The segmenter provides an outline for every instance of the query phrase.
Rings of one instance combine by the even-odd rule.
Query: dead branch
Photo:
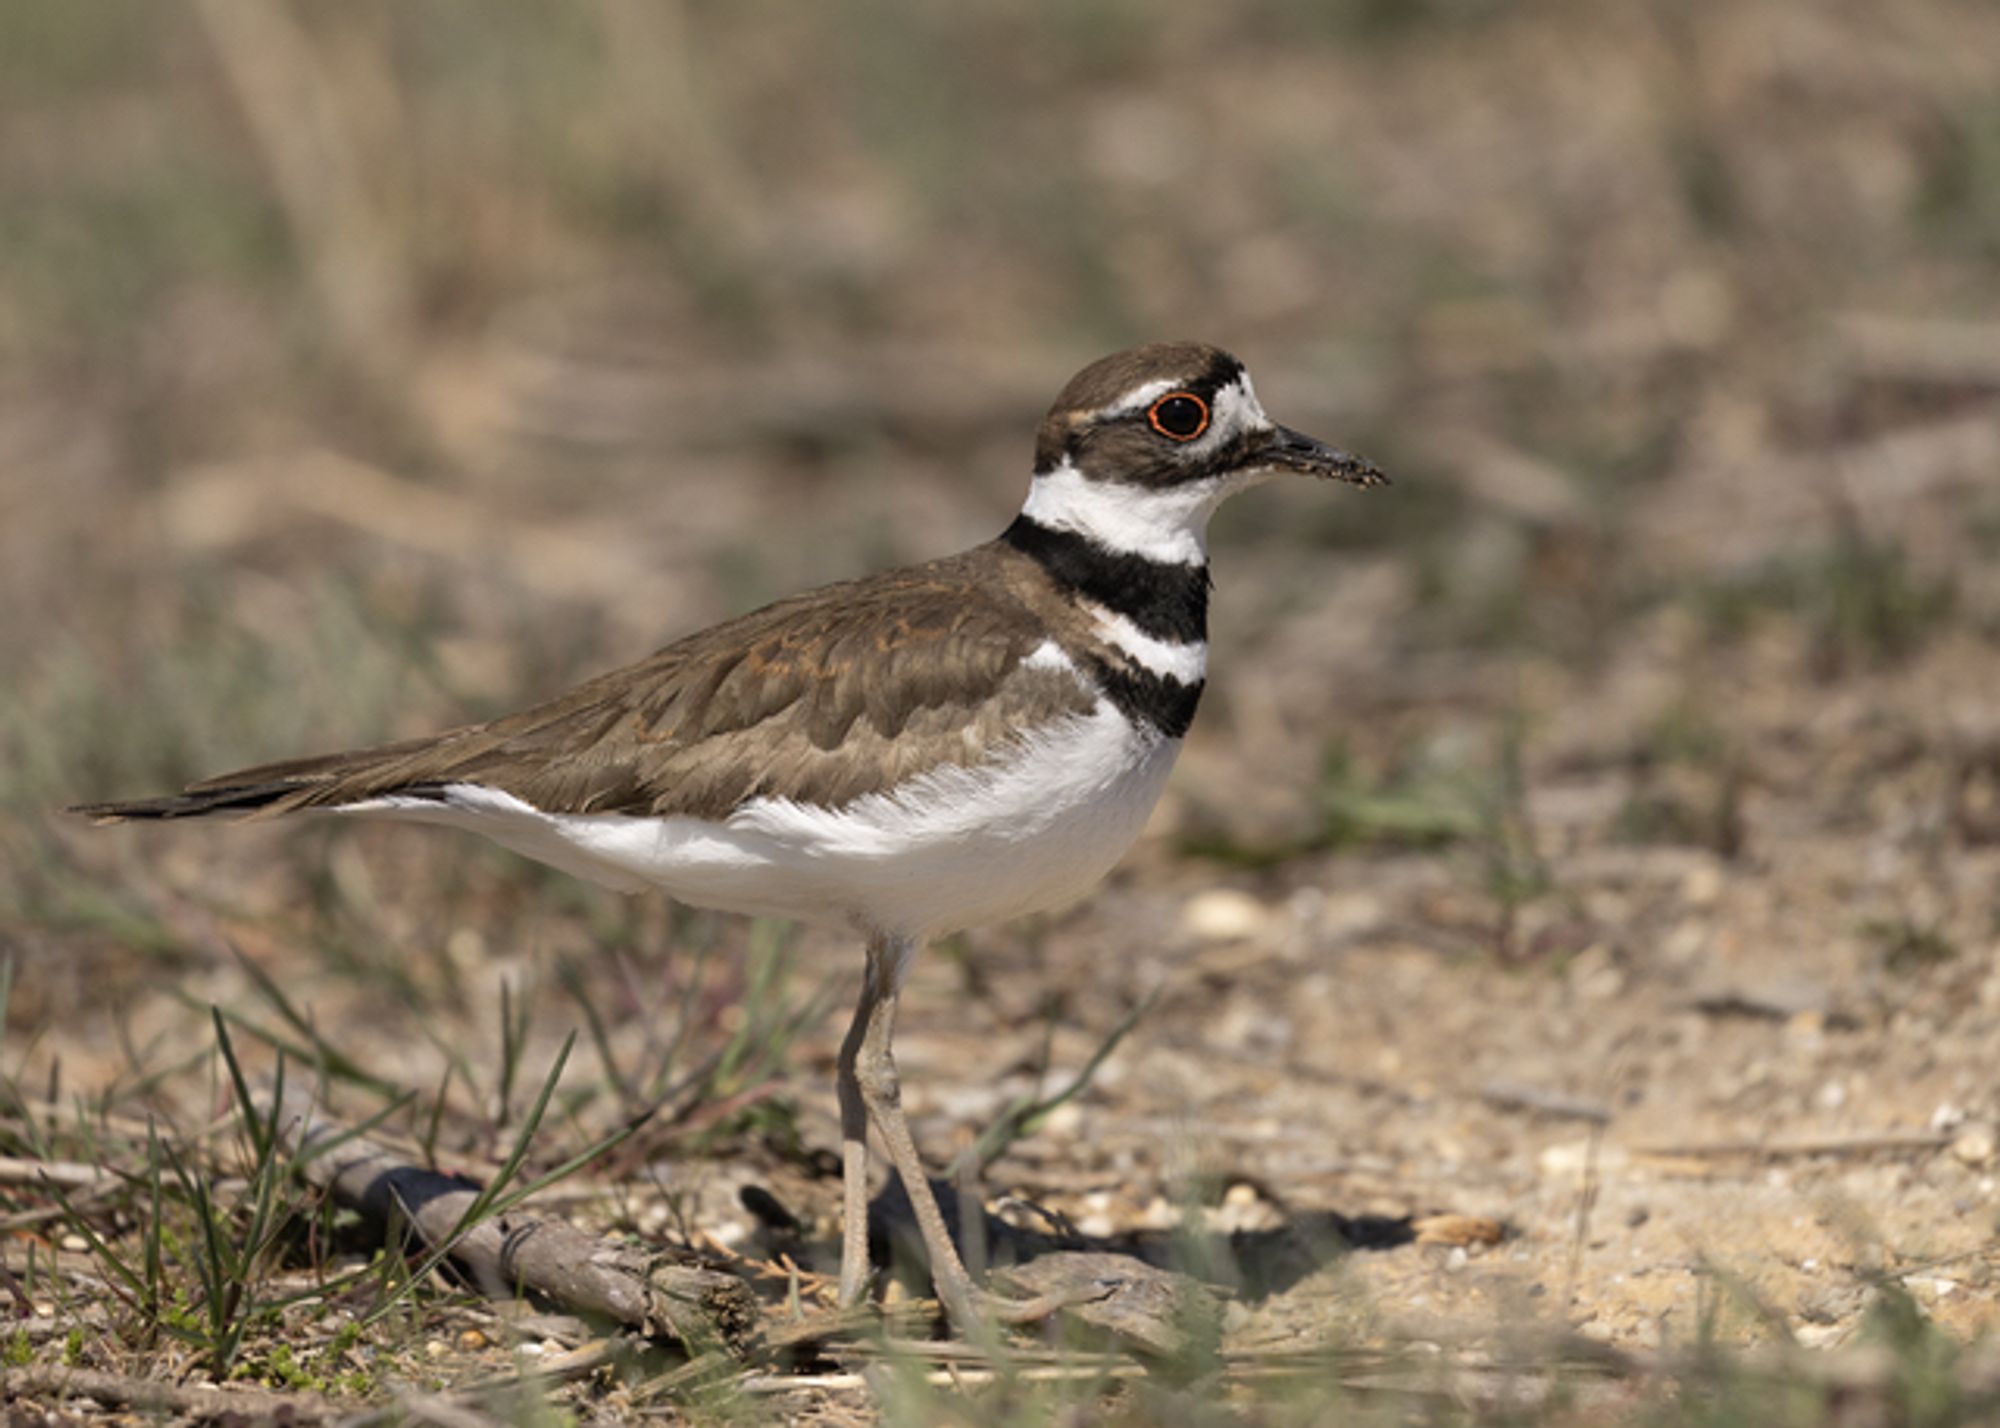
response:
[[[170,1413],[201,1422],[214,1420],[320,1422],[334,1411],[328,1401],[312,1395],[219,1386],[207,1383],[178,1384],[92,1369],[31,1365],[0,1370],[0,1396],[8,1401],[47,1404],[82,1398],[110,1408],[146,1413]]]
[[[756,1325],[757,1309],[753,1293],[741,1278],[700,1265],[680,1264],[627,1243],[594,1235],[516,1207],[464,1229],[451,1244],[450,1260],[469,1281],[492,1297],[514,1297],[527,1290],[573,1313],[602,1316],[651,1336],[668,1336],[692,1347],[717,1341],[740,1343]],[[279,1134],[303,1163],[302,1175],[337,1201],[385,1224],[406,1223],[421,1243],[434,1248],[452,1236],[482,1189],[476,1182],[410,1163],[404,1155],[364,1136],[352,1136],[324,1116],[307,1092],[286,1088]]]

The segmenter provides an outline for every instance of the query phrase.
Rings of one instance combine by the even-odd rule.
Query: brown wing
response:
[[[809,592],[703,631],[531,710],[430,738],[247,769],[197,783],[181,796],[83,809],[103,817],[184,816],[228,809],[288,810],[341,805],[464,782],[500,789],[546,811],[722,816],[748,798],[770,795],[834,807],[939,764],[970,764],[1042,718],[1089,709],[1095,697],[1067,670],[1023,663],[1047,635],[1012,579],[980,578],[980,564],[962,556]]]

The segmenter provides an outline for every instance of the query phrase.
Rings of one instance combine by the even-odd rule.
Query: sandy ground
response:
[[[1454,1339],[1562,1323],[1628,1347],[1674,1347],[1709,1328],[1742,1340],[1787,1333],[1814,1347],[1843,1341],[1882,1275],[1896,1277],[1937,1321],[1971,1336],[1995,1323],[1995,1092],[1988,1059],[2000,1026],[2000,983],[1983,906],[2000,858],[1984,840],[1935,859],[1924,842],[1945,836],[1937,760],[1912,751],[1908,735],[1953,694],[1976,699],[1979,669],[1945,652],[1849,703],[1866,727],[1823,707],[1755,736],[1784,747],[1798,777],[1765,779],[1745,799],[1740,852],[1604,841],[1601,822],[1630,798],[1630,773],[1603,764],[1606,729],[1582,690],[1534,758],[1526,807],[1550,855],[1551,882],[1506,935],[1468,857],[1332,853],[1300,858],[1263,877],[1217,876],[1154,849],[1087,908],[1059,920],[1032,951],[1001,935],[974,940],[978,993],[960,967],[934,956],[915,975],[899,1046],[919,1134],[939,1160],[1033,1081],[1043,997],[1060,1000],[1054,1072],[1076,1066],[1146,987],[1162,996],[1082,1097],[995,1165],[986,1186],[1062,1213],[1087,1238],[1175,1230],[1195,1198],[1203,1227],[1232,1239],[1242,1282],[1232,1331],[1245,1346],[1310,1342],[1338,1323]],[[1336,1217],[1418,1217],[1442,1212],[1493,1219],[1506,1227],[1499,1245],[1405,1244],[1364,1223],[1349,1254]],[[1897,941],[1913,883],[1935,895],[1942,960],[1922,964]],[[1842,828],[1834,763],[1852,767],[1882,821]],[[825,1096],[809,1124],[831,1145]]]
[[[55,810],[269,757],[428,732],[525,702],[764,599],[990,537],[1019,503],[1033,422],[1069,370],[1124,342],[1187,333],[1235,345],[1277,418],[1358,448],[1393,470],[1390,490],[1259,489],[1218,517],[1211,689],[1168,796],[1138,849],[1082,907],[927,953],[907,993],[898,1049],[919,1141],[941,1166],[1032,1085],[1061,1083],[1149,996],[1157,998],[1084,1090],[988,1169],[991,1211],[1205,1270],[1233,1290],[1225,1327],[1238,1347],[1392,1335],[1452,1343],[1562,1326],[1637,1350],[1723,1336],[1839,1346],[1889,1279],[1954,1334],[1993,1329],[2000,1126],[2000,563],[1994,309],[1994,10],[1942,0],[1849,11],[1772,2],[1644,11],[1483,7],[1265,7],[1239,31],[1200,5],[1057,35],[978,13],[913,39],[880,15],[695,16],[714,61],[668,114],[633,76],[686,72],[688,38],[608,2],[561,33],[359,12],[266,31],[213,7],[150,7],[133,27],[61,16],[0,56],[69,55],[0,90],[0,665],[0,945],[12,968],[2,1069],[18,1093],[8,1154],[39,1153],[29,1124],[155,1115],[187,1140],[228,1102],[208,1007],[275,1027],[274,987],[329,1046],[444,1109],[440,1158],[489,1170],[563,1037],[581,1030],[548,1160],[617,1122],[603,1054],[635,1078],[684,1071],[749,1027],[750,1058],[708,1102],[556,1200],[583,1219],[830,1268],[834,1050],[860,954],[833,936],[800,936],[789,981],[745,1005],[762,929],[606,895],[423,829],[86,829]],[[327,103],[265,110],[230,74],[245,53]],[[800,1219],[790,1239],[744,1208],[747,1185]],[[315,187],[322,151],[380,182]],[[829,1009],[796,1029],[766,1023],[824,991]],[[979,83],[933,82],[975,53]],[[0,1213],[46,1210],[31,1186]]]

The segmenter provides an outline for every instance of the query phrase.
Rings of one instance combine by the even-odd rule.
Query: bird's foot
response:
[[[1044,1322],[1066,1309],[1105,1298],[1115,1290],[1115,1284],[1093,1284],[1074,1286],[1024,1299],[1015,1298],[977,1287],[968,1282],[947,1288],[942,1282],[937,1285],[939,1298],[954,1329],[964,1335],[975,1334],[981,1324],[1016,1326]]]

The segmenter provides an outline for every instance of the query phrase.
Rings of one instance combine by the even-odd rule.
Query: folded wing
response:
[[[972,764],[1044,719],[1088,711],[1096,696],[1062,660],[1031,659],[1046,633],[1014,594],[975,579],[959,557],[810,592],[711,628],[522,713],[427,738],[258,766],[198,782],[176,795],[78,808],[101,819],[190,817],[229,811],[265,814],[435,796],[454,783],[499,789],[547,812],[723,817],[748,800],[766,796],[835,807],[935,766]]]

